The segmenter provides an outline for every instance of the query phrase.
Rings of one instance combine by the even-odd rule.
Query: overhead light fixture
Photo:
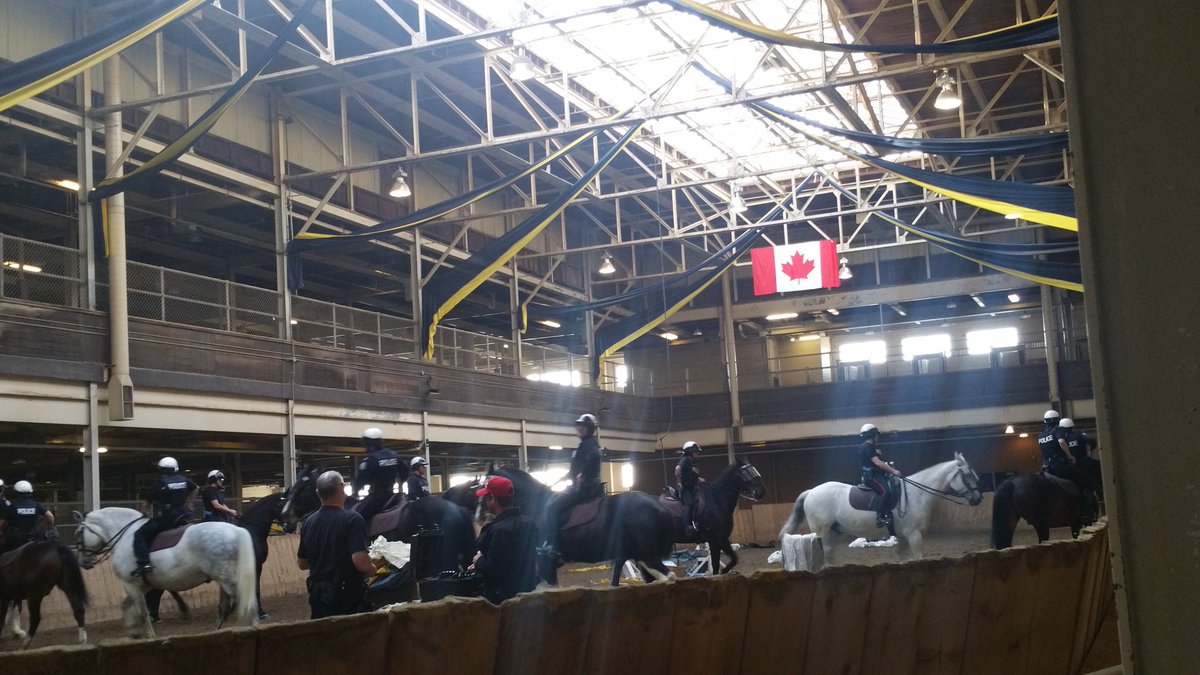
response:
[[[899,315],[903,317],[907,317],[907,313],[899,304],[890,304],[889,307]]]
[[[1010,424],[1006,426],[1005,431],[1006,434],[1011,434],[1015,433],[1015,431],[1014,426]]]
[[[961,107],[962,101],[955,87],[956,82],[946,69],[942,69],[937,76],[936,84],[940,87],[940,91],[937,96],[934,103],[935,108],[941,110],[953,110]]]
[[[1021,299],[1019,294],[1015,293],[1008,294],[1008,300],[1012,303],[1018,303]]]
[[[1021,213],[1007,213],[1004,217],[1009,220],[1017,220],[1021,218]]]
[[[985,303],[980,296],[972,294],[970,297],[980,308],[986,307]]]
[[[538,322],[548,327],[558,329],[556,328],[561,328],[561,324],[559,322],[551,320],[542,320]]]
[[[40,273],[44,270],[42,267],[37,265],[15,261],[4,261],[2,266],[12,269],[32,273]]]
[[[732,193],[729,205],[729,214],[735,216],[745,212],[749,209],[748,208],[741,194],[741,188],[736,186],[732,188]]]
[[[1021,438],[1028,438],[1030,434],[1023,432],[1019,434],[1020,439]]]
[[[393,175],[393,182],[388,193],[390,197],[397,199],[406,199],[411,197],[412,192],[410,187],[406,180],[407,174],[403,169],[397,169]]]
[[[289,321],[290,325],[298,325],[298,320],[294,319],[292,319]]]
[[[838,316],[840,313],[839,309],[834,308],[830,308],[825,311],[834,316]]]
[[[783,321],[797,318],[799,314],[795,312],[789,312],[785,313],[771,314],[765,317],[765,321]]]
[[[563,450],[563,446],[559,445],[550,445],[552,446],[548,446],[548,449],[552,451],[559,451]]]
[[[605,253],[602,257],[602,262],[598,270],[598,274],[607,275],[615,274],[616,270],[612,257],[609,253]]]
[[[108,448],[101,446],[97,448],[97,454],[103,454],[108,452]],[[82,454],[87,454],[87,447],[80,447],[78,451]]]
[[[515,81],[521,82],[531,80],[535,78],[537,74],[533,62],[524,52],[520,52],[514,58],[510,67],[509,72],[510,77]]]
[[[703,335],[703,331],[699,328],[695,328],[692,333],[693,338],[694,337],[702,337]]]
[[[821,339],[821,334],[803,334],[805,335],[793,336],[792,340],[799,342],[812,341],[816,341]]]
[[[839,280],[848,280],[853,278],[853,272],[848,266],[848,258],[843,257],[840,260]]]
[[[673,341],[678,339],[678,335],[675,333],[667,331],[669,332],[664,332],[660,334],[660,337],[668,341]]]
[[[78,182],[70,179],[61,179],[50,181],[52,184],[73,192],[78,192],[81,187]]]

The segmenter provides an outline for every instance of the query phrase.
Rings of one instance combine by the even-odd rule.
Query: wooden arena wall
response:
[[[1081,668],[1113,599],[1107,535],[1103,525],[1086,530],[1078,540],[971,554],[961,558],[926,560],[866,567],[844,566],[817,573],[767,572],[608,589],[570,588],[532,593],[495,607],[480,600],[452,600],[351,617],[227,630],[221,632],[148,641],[118,641],[97,646],[55,647],[0,657],[2,671],[32,675],[89,672],[138,672],[205,673],[216,664],[226,675],[281,675],[302,672],[350,672],[360,675],[423,672],[544,674],[658,672],[766,673],[896,672],[905,673],[1076,673]]]

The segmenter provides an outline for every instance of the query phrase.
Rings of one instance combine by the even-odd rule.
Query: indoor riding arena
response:
[[[1200,496],[1190,444],[1198,413],[1200,141],[1194,43],[1200,5],[1159,0],[374,0],[0,0],[0,673],[490,673],[1192,673],[1200,608]]]

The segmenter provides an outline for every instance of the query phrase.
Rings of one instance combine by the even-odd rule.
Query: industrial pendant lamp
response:
[[[735,216],[745,212],[749,209],[748,208],[741,194],[741,187],[735,187],[734,186],[729,204],[729,214]]]
[[[408,199],[412,194],[411,189],[406,180],[407,173],[402,169],[397,169],[393,175],[393,181],[388,193],[390,197],[397,199]]]
[[[951,110],[958,109],[962,103],[961,99],[957,92],[955,87],[956,83],[947,70],[943,69],[939,73],[937,77],[936,84],[940,87],[940,91],[937,96],[934,103],[935,108],[941,110]]]
[[[610,275],[615,273],[616,269],[611,254],[605,253],[602,257],[602,261],[598,271],[599,274],[606,275]]]
[[[521,82],[530,80],[535,78],[536,72],[532,60],[522,51],[517,54],[514,58],[509,71],[510,77],[515,81]]]
[[[853,272],[848,266],[848,258],[844,257],[840,259],[840,265],[841,265],[838,276],[840,280],[848,280],[853,278]]]

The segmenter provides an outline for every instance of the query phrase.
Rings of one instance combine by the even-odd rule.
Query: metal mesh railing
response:
[[[86,289],[82,280],[80,255],[78,250],[0,234],[0,297],[9,299],[71,307],[85,306]]]

